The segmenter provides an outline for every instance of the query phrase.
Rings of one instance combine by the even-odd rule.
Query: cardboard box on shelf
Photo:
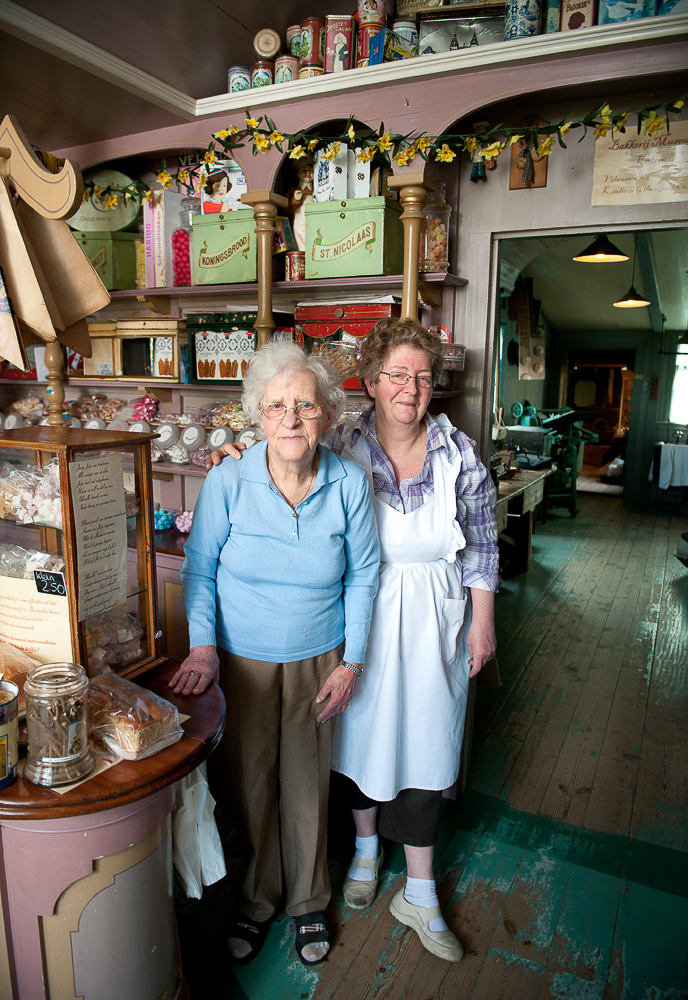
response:
[[[182,201],[187,195],[165,190],[153,192],[153,198],[145,204],[143,212],[145,251],[146,286],[150,288],[157,287],[172,287],[174,283],[172,234],[181,227],[180,214]],[[135,279],[129,287],[135,287]]]

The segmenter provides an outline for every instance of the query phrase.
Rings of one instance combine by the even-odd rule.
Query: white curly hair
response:
[[[315,376],[318,389],[324,404],[335,424],[342,411],[347,396],[340,386],[340,380],[333,367],[326,359],[316,355],[308,355],[292,341],[270,341],[258,350],[251,360],[247,374],[244,379],[241,401],[242,409],[254,424],[260,423],[261,413],[259,407],[263,399],[267,385],[272,379],[290,374],[309,372]]]

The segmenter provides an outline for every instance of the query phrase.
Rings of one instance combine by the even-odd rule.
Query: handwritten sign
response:
[[[592,201],[592,205],[629,205],[688,201],[688,122],[671,121],[669,133],[663,131],[654,136],[638,135],[636,129],[629,127],[625,133],[616,132],[596,140]]]
[[[37,592],[36,581],[0,576],[0,640],[10,643],[42,663],[59,662],[71,662],[73,658],[69,620],[68,597]],[[46,573],[46,576],[61,577],[61,574]]]
[[[125,601],[127,594],[127,534],[122,459],[118,452],[78,459],[70,464],[72,496],[77,542],[78,588],[78,620],[81,621]]]
[[[66,596],[66,588],[63,574],[52,572],[34,570],[34,577],[38,593],[51,595]]]

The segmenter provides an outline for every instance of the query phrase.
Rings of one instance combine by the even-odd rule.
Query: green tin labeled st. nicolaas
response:
[[[91,232],[75,231],[73,235],[98,274],[107,290],[129,290],[136,287],[136,259],[135,242],[138,237],[137,233],[116,231],[112,232],[102,231]]]
[[[252,209],[192,216],[192,272],[194,285],[225,284],[257,281],[257,271],[256,226]]]
[[[383,196],[306,204],[306,279],[403,273],[403,229],[400,219],[401,207],[397,201]]]

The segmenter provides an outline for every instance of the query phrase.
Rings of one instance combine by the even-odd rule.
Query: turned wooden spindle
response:
[[[63,416],[63,404],[65,396],[63,382],[65,375],[65,347],[57,340],[46,345],[45,354],[45,362],[48,372],[47,380],[49,385],[46,394],[49,408],[48,421],[49,426],[63,426],[66,422]]]
[[[279,209],[284,210],[288,204],[287,199],[270,191],[259,191],[242,194],[242,201],[246,204],[252,205],[256,224],[257,249],[258,308],[255,326],[257,333],[257,349],[267,343],[275,327],[272,311],[272,253],[275,230],[275,221]]]
[[[399,189],[402,212],[401,219],[404,229],[404,261],[401,315],[402,319],[410,318],[417,319],[418,313],[418,272],[421,228],[424,217],[423,209],[427,201],[428,192],[437,190],[437,182],[421,173],[399,175],[389,180],[388,187]]]

